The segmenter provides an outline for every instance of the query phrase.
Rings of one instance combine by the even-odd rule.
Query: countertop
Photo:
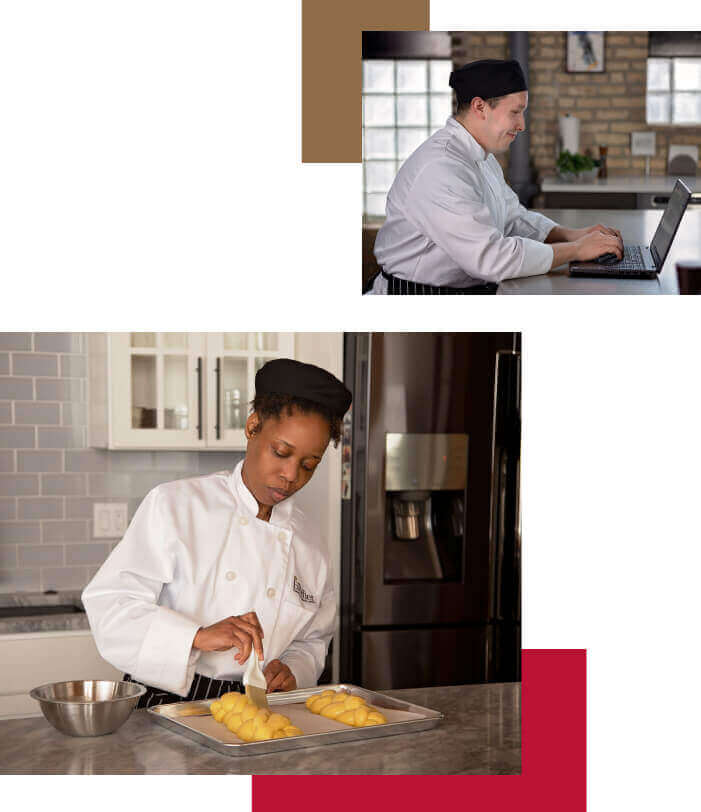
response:
[[[33,592],[11,593],[0,595],[0,635],[9,634],[19,634],[39,632],[62,631],[89,630],[89,624],[81,600],[81,591],[57,591],[52,594]],[[71,611],[63,612],[54,612],[58,607],[71,607]],[[5,613],[11,615],[3,617],[3,610],[10,610]],[[45,606],[47,614],[40,613]],[[25,608],[28,614],[20,614]]]
[[[678,176],[659,175],[641,176],[616,176],[585,182],[573,182],[565,181],[556,176],[547,176],[543,178],[540,184],[542,192],[595,192],[656,194],[671,193]],[[681,178],[692,191],[698,191],[701,187],[697,177],[680,176]]]
[[[441,711],[446,717],[436,728],[421,732],[250,757],[227,757],[156,724],[145,710],[134,711],[125,724],[113,734],[94,738],[77,738],[65,736],[56,730],[42,717],[0,722],[0,774],[418,774],[521,774],[521,724],[520,682],[383,691],[388,695]]]
[[[701,209],[687,209],[658,278],[653,280],[570,278],[567,274],[567,265],[543,275],[506,280],[499,285],[497,294],[678,294],[675,263],[682,260],[701,260]],[[662,215],[662,210],[606,210],[542,209],[542,213],[565,227],[578,228],[600,223],[619,229],[623,237],[624,243],[649,245]]]

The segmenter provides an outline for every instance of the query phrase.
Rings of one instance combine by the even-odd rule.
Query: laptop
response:
[[[573,277],[635,278],[644,279],[655,279],[661,270],[692,194],[688,187],[678,178],[650,246],[624,245],[624,254],[622,259],[603,264],[594,260],[584,262],[574,261],[569,264],[569,275]]]

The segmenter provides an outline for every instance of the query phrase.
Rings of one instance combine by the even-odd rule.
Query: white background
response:
[[[590,810],[699,809],[695,774],[698,758],[698,602],[701,429],[701,304],[696,298],[478,297],[461,301],[360,296],[360,165],[301,165],[300,3],[165,2],[122,0],[118,3],[19,0],[0,4],[0,254],[2,330],[170,329],[175,330],[523,330],[524,339],[524,457],[523,461],[524,647],[588,648],[588,783]],[[566,13],[560,4],[478,5],[457,0],[431,0],[432,29],[627,29],[634,23],[647,30],[689,27],[669,2],[639,14],[629,4],[588,3]],[[250,782],[198,780],[154,778],[146,784],[151,803],[191,808],[205,797],[248,808]],[[75,810],[83,784],[27,783],[21,778],[4,785],[55,809]],[[104,809],[123,809],[128,800],[103,779],[94,791]],[[343,99],[329,99],[329,116]]]

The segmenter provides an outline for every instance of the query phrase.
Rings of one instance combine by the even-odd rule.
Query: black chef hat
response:
[[[525,76],[518,61],[514,60],[484,59],[471,62],[452,72],[448,83],[455,91],[459,104],[469,104],[474,97],[478,96],[483,99],[487,99],[504,96],[513,93],[528,90]]]
[[[324,406],[334,414],[342,417],[348,409],[352,400],[351,392],[334,375],[317,366],[289,359],[272,359],[257,371],[255,378],[256,395],[269,394],[285,394],[305,399]]]

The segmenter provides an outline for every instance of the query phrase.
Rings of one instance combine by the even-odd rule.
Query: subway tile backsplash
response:
[[[33,333],[0,333],[0,350],[17,350],[19,351],[32,349]]]
[[[59,472],[64,470],[64,451],[16,451],[16,470],[20,472],[35,472],[40,473],[47,472]],[[14,470],[11,468],[5,468],[2,470]]]
[[[119,540],[92,538],[93,505],[97,502],[127,502],[129,520],[148,491],[159,483],[232,468],[242,456],[240,452],[136,451],[111,451],[87,447],[87,335],[79,333],[0,333],[0,593],[57,589],[82,589]]]
[[[56,377],[58,374],[58,355],[47,355],[36,353],[12,353],[12,368],[14,376],[27,376]]]
[[[46,425],[59,425],[61,408],[59,403],[47,403],[25,402],[17,401],[14,405],[14,420],[15,424]]]
[[[5,400],[30,400],[34,398],[34,383],[32,378],[18,378],[10,376],[2,376],[0,379],[0,399]]]

